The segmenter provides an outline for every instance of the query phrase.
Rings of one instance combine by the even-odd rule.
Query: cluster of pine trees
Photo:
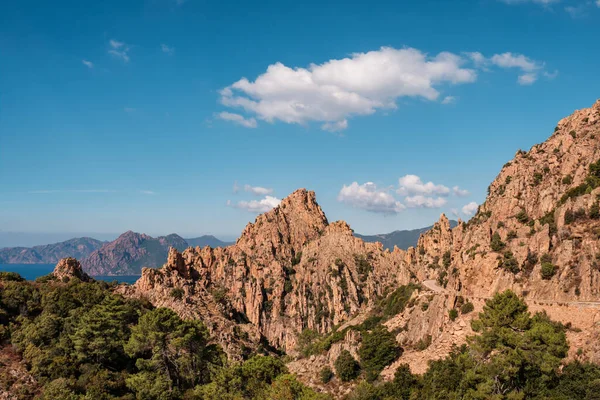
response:
[[[0,346],[15,346],[38,384],[20,387],[11,393],[20,399],[71,400],[138,399],[142,400],[247,399],[296,399],[317,400],[329,397],[318,394],[300,383],[290,374],[282,361],[275,357],[256,355],[239,364],[229,363],[219,346],[211,344],[207,329],[200,321],[181,320],[172,310],[154,307],[142,301],[126,299],[112,292],[111,285],[104,282],[85,283],[73,278],[68,282],[56,282],[50,275],[35,282],[25,282],[18,274],[0,273]],[[0,385],[10,385],[10,377],[0,371]]]
[[[17,274],[0,273],[0,347],[14,346],[37,383],[10,392],[20,399],[82,400],[127,399],[154,400],[233,399],[315,400],[331,398],[304,386],[290,374],[280,358],[256,354],[242,363],[229,363],[220,347],[211,343],[207,330],[201,322],[181,320],[172,310],[154,307],[143,301],[127,299],[113,293],[111,285],[104,282],[56,281],[50,276],[28,283]],[[392,381],[382,382],[377,378],[381,369],[378,360],[390,353],[379,351],[389,334],[379,328],[363,333],[372,345],[365,347],[364,358],[374,361],[367,365],[353,365],[357,376],[362,366],[364,378],[346,398],[350,400],[427,399],[578,399],[585,400],[600,399],[600,366],[578,362],[564,363],[568,348],[565,326],[552,321],[544,314],[530,314],[525,303],[512,292],[506,291],[489,300],[473,326],[477,334],[470,338],[467,345],[456,349],[445,359],[431,362],[428,371],[422,376],[413,375],[406,364],[398,368]],[[0,386],[10,384],[10,377],[0,370]],[[334,372],[327,370],[327,382]]]

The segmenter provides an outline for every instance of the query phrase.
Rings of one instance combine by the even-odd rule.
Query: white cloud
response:
[[[438,100],[440,95],[438,88],[446,85],[476,82],[478,70],[488,71],[490,67],[521,69],[520,84],[532,84],[545,65],[522,55],[508,52],[487,58],[480,52],[465,52],[460,55],[448,52],[444,52],[431,56],[417,49],[383,47],[378,50],[362,53],[355,53],[346,58],[329,60],[321,64],[311,64],[305,68],[299,67],[291,68],[279,62],[269,65],[265,72],[252,81],[244,77],[220,91],[220,102],[227,107],[242,109],[253,116],[252,121],[261,120],[271,123],[279,121],[291,124],[307,124],[315,122],[321,123],[321,129],[328,131],[339,131],[348,128],[348,118],[369,115],[381,110],[397,109],[397,100],[406,97],[415,97],[433,101]],[[441,102],[448,105],[457,99],[452,96],[446,96]]]
[[[573,6],[569,6],[565,7],[565,11],[573,18],[582,18],[587,16],[589,11],[594,7],[594,4],[600,8],[600,0],[596,0],[595,2],[589,1],[583,2],[577,5]]]
[[[115,57],[120,59],[126,63],[128,63],[130,59],[128,54],[130,49],[128,45],[123,42],[118,41],[113,39],[109,40],[109,48],[108,53]]]
[[[371,212],[387,214],[396,214],[407,208],[398,201],[386,190],[378,189],[375,183],[370,182],[360,185],[356,182],[351,183],[353,184],[343,186],[338,195],[337,201]]]
[[[496,54],[491,57],[491,62],[496,65],[503,68],[519,68],[524,71],[534,71],[541,68],[536,62],[523,55],[519,54],[514,54],[510,52],[507,52],[502,54]]]
[[[476,213],[478,208],[478,204],[475,202],[471,202],[463,206],[461,210],[464,215],[468,216],[472,216]]]
[[[462,189],[458,186],[454,186],[452,189],[454,195],[460,197],[464,197],[469,195],[471,193],[467,190]]]
[[[521,85],[532,85],[538,78],[538,72],[543,69],[543,63],[539,63],[521,54],[514,54],[510,52],[508,52],[501,54],[496,54],[491,57],[490,62],[501,68],[515,68],[520,69],[523,73],[518,76],[518,83]]]
[[[252,186],[248,184],[244,185],[244,190],[255,195],[260,196],[268,195],[273,193],[273,189],[272,188],[268,188],[257,186]]]
[[[446,96],[442,101],[441,103],[445,105],[450,104],[454,104],[456,102],[456,98],[453,96]]]
[[[458,209],[454,208],[452,208],[451,211],[452,215],[457,218],[461,217],[460,216]]]
[[[347,119],[352,116],[373,114],[378,110],[396,108],[396,99],[403,97],[419,97],[428,100],[437,100],[439,93],[436,87],[446,84],[457,84],[475,82],[477,75],[475,70],[463,67],[468,60],[456,54],[445,52],[430,56],[414,48],[397,49],[383,46],[378,50],[365,53],[355,53],[347,58],[330,60],[322,64],[312,64],[306,68],[291,68],[278,62],[269,66],[267,71],[252,81],[244,78],[221,90],[221,101],[225,106],[240,108],[267,122],[280,121],[293,124],[306,124],[312,122],[321,122],[324,130],[341,129],[348,127]]]
[[[149,195],[156,195],[157,193],[153,191],[149,190],[140,190],[139,192],[140,194]]]
[[[83,61],[82,59],[82,63],[87,67],[91,69],[94,68],[94,64],[90,61],[84,59]]]
[[[161,44],[161,48],[162,52],[163,52],[167,54],[171,55],[173,54],[175,50],[174,48],[169,46],[165,44]]]
[[[124,110],[126,113],[132,113],[136,111],[136,109],[131,107],[125,107]]]
[[[344,130],[348,127],[348,123],[346,119],[343,119],[345,120],[334,122],[328,122],[322,125],[320,129],[331,132],[337,132],[343,130]]]
[[[406,205],[406,207],[413,208],[439,208],[445,205],[447,201],[444,198],[440,197],[435,198],[431,197],[427,197],[422,195],[418,195],[414,196],[409,196],[405,197],[404,202]]]
[[[399,187],[397,190],[398,194],[403,196],[416,195],[432,195],[447,196],[450,192],[449,188],[440,184],[435,184],[432,182],[423,183],[420,177],[416,175],[405,175],[399,179]]]
[[[230,201],[227,202],[227,205],[254,213],[263,213],[268,211],[276,207],[280,204],[281,200],[276,198],[272,196],[265,196],[265,198],[260,200],[242,201],[234,204]]]
[[[540,5],[547,6],[551,4],[560,2],[562,0],[499,0],[502,2],[511,5],[520,4],[531,3]]]
[[[487,60],[483,54],[479,52],[467,52],[464,54],[471,59],[475,64],[478,67],[483,67],[487,64]]]
[[[246,118],[241,115],[233,113],[227,112],[222,112],[218,114],[217,113],[217,117],[223,120],[233,122],[244,127],[251,128],[257,128],[257,122],[255,118]]]
[[[537,79],[537,74],[535,73],[528,73],[526,74],[520,75],[518,78],[518,83],[521,85],[532,85]]]

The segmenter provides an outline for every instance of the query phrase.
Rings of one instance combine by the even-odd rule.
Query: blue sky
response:
[[[234,238],[256,215],[301,186],[313,190],[330,220],[345,219],[360,233],[377,233],[427,226],[443,212],[467,219],[475,204],[483,201],[489,183],[519,148],[527,149],[550,135],[557,121],[576,109],[590,106],[600,95],[598,38],[600,34],[600,3],[584,0],[397,1],[384,3],[336,1],[207,2],[196,0],[152,0],[144,1],[33,1],[1,2],[0,11],[0,232],[114,234],[130,229],[155,235],[176,232],[186,236],[208,233]]]

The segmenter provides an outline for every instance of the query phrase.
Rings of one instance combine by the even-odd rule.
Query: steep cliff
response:
[[[172,249],[167,264],[159,270],[143,269],[141,279],[126,292],[130,295],[148,297],[154,304],[169,306],[185,316],[193,316],[211,321],[212,332],[225,332],[223,328],[231,320],[247,321],[269,345],[290,352],[294,352],[298,333],[307,328],[323,333],[366,308],[369,301],[383,295],[384,291],[410,281],[409,271],[402,267],[405,255],[400,251],[390,253],[377,243],[366,243],[352,235],[352,231],[344,221],[329,224],[322,210],[316,202],[314,193],[301,189],[284,199],[278,207],[258,217],[255,222],[247,226],[235,245],[225,248],[189,248],[181,254]],[[185,302],[203,303],[202,310],[194,306],[186,306],[172,295],[182,289]],[[230,343],[223,343],[227,349]]]

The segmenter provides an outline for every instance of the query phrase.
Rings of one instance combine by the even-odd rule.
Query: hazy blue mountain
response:
[[[211,235],[205,235],[195,238],[188,238],[184,239],[188,244],[189,246],[194,247],[198,247],[196,246],[202,247],[209,246],[214,248],[217,247],[225,247],[230,245],[235,242],[226,242],[219,239]]]
[[[113,241],[106,243],[81,261],[83,269],[91,275],[140,275],[142,267],[148,267],[155,268],[163,265],[167,259],[168,250],[171,246],[181,251],[188,247],[188,243],[178,235],[172,234],[155,238],[145,234],[129,231],[124,233]]]
[[[373,235],[366,235],[354,234],[355,236],[360,238],[367,242],[381,242],[385,248],[392,250],[396,246],[401,249],[406,249],[412,246],[416,246],[420,235],[429,230],[433,226],[411,230],[398,230],[390,233]],[[450,220],[450,225],[453,229],[458,224],[457,221]]]
[[[81,259],[86,257],[94,251],[100,248],[105,243],[99,240],[87,237],[76,238],[61,242],[52,244],[29,247],[9,247],[0,249],[0,264],[48,264],[57,263],[61,258],[70,257]]]

